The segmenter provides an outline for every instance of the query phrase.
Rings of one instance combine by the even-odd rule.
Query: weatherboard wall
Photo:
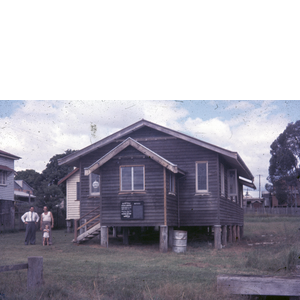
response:
[[[8,200],[13,201],[14,199],[14,172],[7,172],[6,184],[2,185],[0,185],[0,200]],[[14,160],[0,156],[0,165],[6,166],[7,167],[11,169],[14,169]]]
[[[67,209],[67,213],[66,220],[77,219],[81,218],[80,217],[80,202],[79,195],[77,195],[77,182],[80,182],[80,174],[81,173],[77,172],[67,179],[66,185],[67,195],[66,199]]]
[[[225,222],[242,222],[241,208],[236,203],[232,203],[228,199],[220,197],[220,185],[219,158],[217,153],[207,149],[148,127],[144,127],[114,141],[109,144],[82,157],[80,162],[81,186],[81,204],[80,208],[81,216],[101,204],[101,224],[109,226],[151,226],[164,224],[164,200],[163,167],[149,158],[143,157],[142,153],[132,147],[128,147],[106,163],[98,170],[101,175],[101,197],[89,197],[89,177],[84,175],[84,168],[88,167],[119,144],[129,136],[164,158],[175,164],[186,173],[184,177],[177,175],[177,185],[175,195],[167,193],[167,226],[207,226],[221,224]],[[141,164],[145,165],[145,179],[146,189],[145,193],[120,193],[120,187],[119,168],[120,164],[137,165]],[[144,221],[121,221],[120,214],[120,201],[144,201],[145,217]],[[208,161],[208,193],[196,194],[196,161]],[[168,175],[166,185],[168,186]]]
[[[101,178],[102,192],[101,197],[102,201],[101,210],[101,224],[108,226],[149,226],[164,225],[164,202],[163,193],[164,189],[163,182],[163,167],[152,159],[144,155],[133,147],[129,146],[129,147],[120,152],[118,155],[106,163],[101,168]],[[120,190],[120,166],[133,166],[135,165],[140,165],[145,167],[145,191],[137,192],[125,192]],[[121,201],[143,201],[144,205],[144,220],[121,220]]]

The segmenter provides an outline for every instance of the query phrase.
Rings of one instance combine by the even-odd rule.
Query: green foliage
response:
[[[280,204],[288,203],[290,205],[292,204],[293,200],[289,194],[289,190],[292,186],[300,191],[300,167],[299,163],[300,161],[300,119],[294,123],[289,123],[283,133],[280,134],[275,141],[271,144],[271,148],[270,152],[271,156],[269,170],[269,175],[268,179],[272,186],[266,184],[266,189],[274,191]]]
[[[41,180],[41,174],[32,169],[27,169],[24,171],[18,171],[16,177],[15,175],[15,180],[23,180],[36,191],[39,188]]]
[[[50,158],[49,162],[44,169],[41,174],[33,170],[19,171],[15,179],[18,180],[23,180],[27,183],[34,189],[34,193],[37,197],[36,201],[38,206],[48,206],[50,210],[56,205],[61,203],[62,199],[64,199],[66,195],[66,184],[65,182],[59,185],[57,185],[60,179],[64,177],[74,169],[66,165],[58,166],[58,159],[62,158],[76,151],[73,150],[67,150],[61,154],[57,154]]]

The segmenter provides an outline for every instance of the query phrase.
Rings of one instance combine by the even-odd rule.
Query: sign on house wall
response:
[[[144,219],[144,202],[142,201],[122,201],[121,204],[121,220],[140,220]]]

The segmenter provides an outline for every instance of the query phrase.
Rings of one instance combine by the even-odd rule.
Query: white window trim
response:
[[[229,188],[230,182],[230,176],[228,175],[228,180],[227,178],[228,186],[228,196],[229,198],[232,197],[238,196],[238,189],[237,174],[237,170],[235,169],[230,169],[226,172],[229,174],[230,171],[235,171],[235,179],[236,193],[230,193],[230,186]]]
[[[138,192],[145,191],[145,166],[143,165],[124,165],[120,166],[120,191],[123,192],[131,192],[136,191]],[[134,167],[142,167],[143,169],[143,189],[138,189],[140,190],[134,189],[134,173],[133,171]],[[126,168],[124,167],[130,167],[131,169],[131,190],[123,190],[122,181],[122,168]]]
[[[196,178],[195,182],[196,184],[195,186],[196,190],[196,194],[207,193],[208,193],[209,189],[208,182],[208,161],[197,161],[195,165],[196,171]],[[208,189],[203,190],[199,190],[198,187],[198,164],[200,164],[200,163],[204,164],[205,162],[206,166],[206,188]]]
[[[223,164],[221,163],[220,167],[221,171],[221,196],[225,197],[225,169]]]
[[[93,193],[91,187],[92,183],[91,180],[92,172],[89,176],[89,195],[92,196],[100,196],[100,182],[101,178],[100,180],[100,174],[99,177],[99,192]]]
[[[0,170],[3,175],[2,174],[2,179],[0,179],[4,181],[2,182],[0,184],[2,186],[7,186],[7,179],[8,175],[7,177],[7,172],[8,171]],[[4,180],[3,179],[4,177]]]
[[[176,178],[174,173],[170,172],[169,177],[169,194],[174,195],[176,195]],[[170,183],[173,182],[172,184]],[[173,191],[172,189],[173,186]]]

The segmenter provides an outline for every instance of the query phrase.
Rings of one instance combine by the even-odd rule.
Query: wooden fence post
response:
[[[28,257],[28,262],[27,281],[27,288],[28,290],[41,286],[43,283],[43,257],[35,256],[33,257]]]

